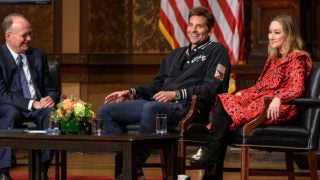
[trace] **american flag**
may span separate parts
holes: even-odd
[[[184,46],[188,45],[189,41],[187,36],[186,31],[188,20],[188,14],[190,9],[197,6],[202,6],[207,8],[213,13],[215,20],[214,28],[214,32],[211,37],[211,41],[217,41],[223,44],[227,48],[230,58],[231,64],[242,64],[244,60],[244,49],[243,26],[243,5],[242,0],[161,0],[160,16],[159,25],[161,31],[164,35],[170,44],[173,49]]]
[[[242,0],[161,0],[160,14],[159,27],[161,31],[173,49],[184,46],[188,45],[189,41],[186,32],[188,21],[188,16],[189,10],[194,7],[201,6],[208,8],[213,14],[215,19],[214,29],[214,33],[210,36],[210,40],[219,42],[225,46],[228,52],[230,58],[230,62],[232,65],[237,64],[243,64],[244,60],[244,48],[243,25],[243,4]],[[235,84],[230,84],[229,92],[235,91]],[[230,82],[235,82],[232,78]],[[230,76],[234,78],[234,75]]]

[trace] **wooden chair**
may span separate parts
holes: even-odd
[[[248,123],[234,131],[230,132],[229,137],[230,141],[229,144],[241,148],[241,180],[247,180],[250,175],[255,175],[288,176],[288,179],[293,180],[295,176],[309,176],[313,180],[318,180],[317,167],[317,161],[316,154],[318,147],[319,140],[320,116],[320,62],[313,62],[313,65],[311,75],[306,85],[306,94],[304,98],[299,98],[292,101],[289,103],[291,104],[299,106],[299,112],[296,120],[294,123],[286,125],[264,125],[262,124],[265,119],[268,107],[272,99],[269,98],[265,100],[265,107],[263,113],[256,119]],[[193,169],[185,165],[185,151],[187,146],[192,145],[198,146],[204,144],[205,137],[208,132],[203,125],[199,125],[191,124],[192,118],[184,122],[182,120],[181,133],[185,134],[179,142],[179,165],[180,173],[184,173],[186,169]],[[249,148],[254,149],[279,152],[284,152],[286,157],[286,165],[287,169],[283,170],[275,169],[276,170],[268,169],[249,169]],[[302,172],[295,172],[293,164],[293,152],[303,152],[307,153],[310,171],[310,173]],[[196,133],[199,133],[198,138],[194,138]]]
[[[289,103],[299,107],[299,113],[294,123],[286,125],[262,125],[263,122],[266,116],[268,106],[272,99],[265,99],[265,107],[263,113],[255,120],[243,126],[233,133],[232,145],[239,147],[241,147],[241,155],[242,159],[241,168],[241,179],[248,179],[248,175],[279,175],[288,176],[288,179],[293,180],[295,176],[304,176],[308,175],[313,180],[318,180],[317,167],[317,163],[316,152],[318,148],[319,141],[320,123],[320,62],[313,62],[311,75],[306,85],[306,94],[304,98],[297,98]],[[249,148],[271,151],[285,152],[287,169],[282,171],[278,170],[270,171],[272,170],[249,171]],[[296,172],[294,171],[293,160],[293,152],[305,152],[308,154],[308,158],[310,173]]]
[[[199,119],[198,109],[200,100],[200,96],[193,95],[192,97],[191,106],[188,113],[186,115],[179,123],[178,126],[175,124],[168,124],[168,133],[175,133],[180,134],[180,138],[178,142],[178,160],[179,158],[178,167],[178,174],[184,174],[185,169],[197,169],[190,166],[185,166],[186,156],[186,147],[190,145],[197,146],[203,144],[206,138],[207,134],[201,133],[199,132],[203,131],[207,131],[206,126],[209,122],[209,117]],[[148,163],[143,166],[143,168],[150,167],[157,167],[162,168],[162,178],[166,180],[165,168],[166,166],[163,160],[166,155],[160,150],[160,163]],[[140,125],[138,124],[129,124],[127,125],[123,125],[122,128],[123,132],[131,134],[135,134],[139,133]],[[122,173],[122,154],[117,153],[115,157],[115,177]],[[227,67],[226,75],[217,93],[223,93],[228,91],[229,83],[229,67]],[[192,139],[189,138],[192,137]]]

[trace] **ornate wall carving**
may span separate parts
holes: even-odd
[[[130,34],[131,30],[129,24],[130,26],[130,8],[128,0],[116,0],[118,1],[111,0],[97,1],[83,0],[85,1],[80,1],[81,5],[81,27],[80,31],[81,35],[80,38],[82,43],[80,48],[82,52],[99,53],[125,53],[129,52],[130,48]]]
[[[81,1],[81,24],[81,52],[100,53],[156,53],[167,52],[171,48],[162,35],[158,27],[158,14],[160,5],[157,0],[116,0],[118,1],[113,0],[95,1],[85,0],[87,1]]]
[[[159,16],[160,4],[159,0],[135,0],[133,6],[134,4],[133,11],[133,45],[134,53],[160,53],[167,52],[171,50],[171,48],[169,44],[164,37],[159,29],[158,24]]]

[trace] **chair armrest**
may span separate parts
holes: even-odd
[[[264,108],[262,112],[257,118],[252,121],[251,121],[243,126],[242,133],[243,136],[246,136],[250,134],[254,128],[255,128],[265,121],[267,114],[268,107],[272,100],[272,98],[265,98],[264,103]],[[301,98],[297,98],[287,103],[289,104],[300,105],[311,107],[318,108],[320,107],[320,99]]]
[[[197,112],[197,106],[199,97],[197,95],[193,95],[192,98],[191,106],[190,107],[189,111],[183,119],[179,121],[179,125],[178,127],[180,132],[182,132],[186,130],[191,123],[195,117]]]
[[[289,102],[289,104],[300,105],[311,107],[316,108],[320,108],[320,99],[316,99],[304,98],[298,98],[296,99],[295,99]]]
[[[242,131],[242,135],[245,136],[249,135],[252,131],[254,129],[258,126],[264,122],[267,116],[267,111],[270,104],[272,100],[272,98],[265,98],[264,101],[264,107],[262,113],[255,119],[251,121],[244,125]]]

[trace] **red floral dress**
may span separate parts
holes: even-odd
[[[250,121],[256,118],[262,111],[265,97],[278,97],[281,99],[280,112],[280,116],[274,120],[269,119],[264,123],[269,124],[281,124],[288,123],[294,119],[297,113],[297,106],[282,104],[299,97],[303,95],[305,89],[304,84],[307,77],[309,76],[311,67],[311,59],[304,53],[300,51],[296,51],[291,53],[285,58],[281,60],[273,60],[269,57],[259,78],[255,85],[247,89],[241,90],[241,96],[237,96],[230,94],[219,94],[218,97],[221,101],[227,113],[229,114],[233,121],[230,128],[233,129]]]

